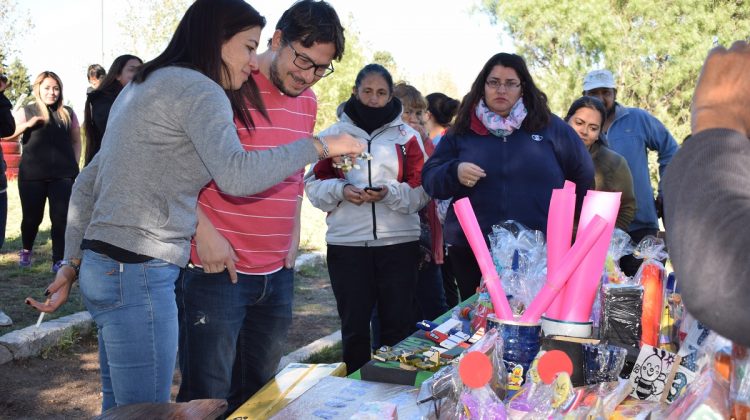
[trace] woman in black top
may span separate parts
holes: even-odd
[[[13,138],[22,134],[21,142],[23,151],[19,167],[18,186],[23,215],[21,229],[23,249],[19,253],[19,264],[25,267],[31,265],[31,250],[44,214],[45,203],[49,199],[52,243],[53,273],[59,268],[59,261],[63,258],[64,242],[68,205],[72,187],[79,170],[78,163],[80,158],[81,146],[79,123],[72,109],[63,105],[63,93],[61,79],[54,73],[47,70],[38,75],[33,85],[33,92],[36,102],[18,110],[15,115],[16,129]]]
[[[126,54],[118,57],[114,60],[101,84],[94,90],[88,93],[84,113],[85,140],[86,144],[84,162],[84,166],[89,164],[100,148],[110,110],[115,100],[125,85],[131,81],[137,70],[143,63],[141,59],[133,55]]]

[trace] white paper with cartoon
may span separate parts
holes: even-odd
[[[641,349],[638,358],[630,376],[630,381],[633,386],[633,390],[631,396],[640,400],[659,401],[664,401],[671,385],[677,367],[680,361],[680,357],[663,349],[658,349],[648,345],[644,345]]]

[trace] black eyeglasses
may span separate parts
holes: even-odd
[[[486,86],[492,88],[490,89],[498,90],[502,87],[509,91],[514,90],[520,87],[521,83],[518,81],[512,80],[508,80],[504,83],[497,79],[490,79],[485,82]]]
[[[314,74],[319,77],[323,78],[328,76],[334,72],[334,68],[332,63],[328,65],[321,65],[314,63],[311,59],[304,55],[299,54],[293,47],[289,41],[286,43],[293,52],[295,56],[293,62],[295,66],[302,70],[308,70],[314,68]]]

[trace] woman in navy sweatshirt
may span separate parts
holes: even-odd
[[[566,179],[575,183],[579,206],[594,177],[592,160],[574,130],[550,111],[545,94],[536,87],[523,58],[515,54],[499,53],[489,59],[461,103],[454,126],[448,131],[424,166],[422,173],[422,181],[426,192],[434,198],[458,200],[467,196],[470,200],[485,238],[491,231],[492,226],[506,220],[516,220],[530,228],[546,232],[547,215],[552,189],[561,187]],[[458,222],[451,205],[446,216],[444,236],[451,262],[459,287],[460,299],[464,300],[475,293],[481,276],[477,263]]]

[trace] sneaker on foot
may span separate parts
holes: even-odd
[[[11,326],[13,323],[12,319],[6,314],[1,310],[0,311],[0,327],[5,326]]]
[[[23,249],[24,250],[22,250],[18,252],[19,258],[19,265],[22,267],[27,267],[31,265],[31,252],[32,251]]]
[[[52,266],[51,271],[53,273],[57,273],[60,268],[62,265],[62,260],[57,260],[59,261],[54,262]]]

